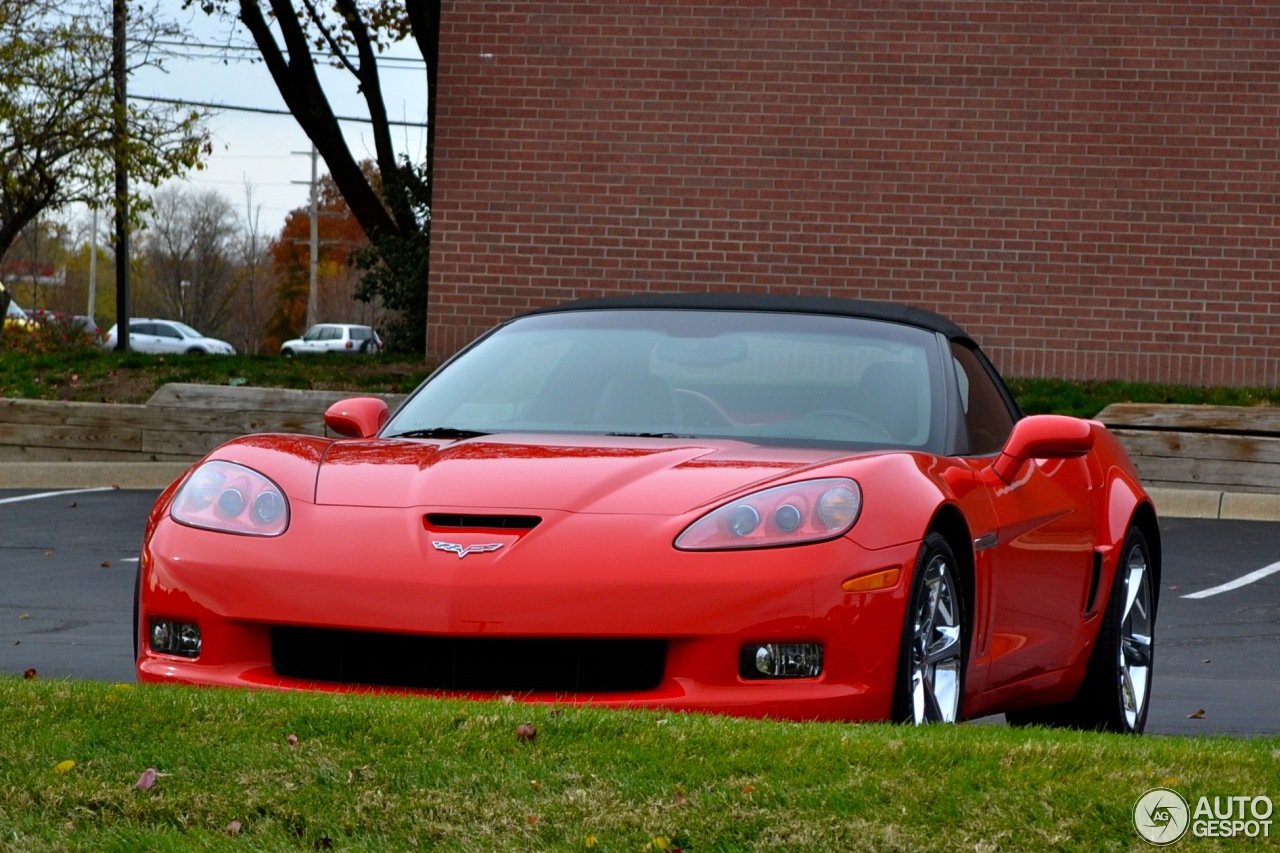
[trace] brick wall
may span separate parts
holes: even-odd
[[[429,348],[446,355],[492,324],[526,308],[586,295],[654,290],[769,290],[904,301],[949,314],[973,333],[1007,374],[1233,384],[1280,383],[1280,199],[1280,2],[1241,2],[959,2],[814,0],[652,0],[648,2],[443,0]]]

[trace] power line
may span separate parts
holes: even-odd
[[[261,57],[260,52],[256,45],[221,44],[157,39],[138,43],[167,49],[165,56],[188,60],[207,59],[205,55],[186,54],[172,49],[183,48],[215,54],[248,54],[249,56],[235,57],[235,61],[253,61],[254,57]],[[417,57],[380,55],[376,60],[380,69],[401,71],[406,70],[425,72],[426,61]],[[323,56],[317,56],[312,58],[315,64],[323,64]]]
[[[199,107],[219,111],[236,112],[280,116],[293,116],[289,110],[214,103],[145,95],[129,95],[130,99],[149,102],[189,107]],[[396,121],[388,119],[386,123],[390,126],[416,128],[424,128],[425,122]],[[368,124],[373,124],[372,119],[363,117],[335,116],[338,121]]]

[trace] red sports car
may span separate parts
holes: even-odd
[[[521,316],[498,326],[443,365],[392,414],[379,398],[353,398],[330,407],[325,422],[340,438],[277,434],[245,436],[216,449],[162,494],[148,521],[140,566],[136,621],[137,671],[142,681],[345,691],[382,691],[672,709],[806,720],[952,721],[1004,712],[1010,720],[1134,732],[1143,730],[1149,704],[1161,556],[1157,515],[1122,448],[1100,423],[1061,416],[1024,416],[976,343],[950,320],[916,308],[858,301],[756,295],[670,294],[583,300]]]

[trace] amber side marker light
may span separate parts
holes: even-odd
[[[901,569],[893,568],[848,579],[841,584],[842,589],[847,592],[863,592],[889,588],[897,585],[901,574]]]

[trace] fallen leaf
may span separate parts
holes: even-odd
[[[47,557],[51,557],[54,555],[54,551],[51,549],[44,551],[44,556]]]
[[[156,783],[158,774],[154,768],[147,768],[140,776],[135,784],[135,789],[140,790],[150,790]]]
[[[756,791],[756,785],[748,784],[743,786],[741,790],[744,795],[749,795]]]
[[[75,767],[76,762],[72,760],[65,760],[54,766],[54,772],[60,775],[65,774]]]
[[[532,789],[539,792],[542,788],[542,784],[540,780],[535,779],[530,782]]]
[[[234,835],[239,834],[242,828],[241,821],[232,819],[226,826],[225,831],[229,834]]]
[[[515,732],[515,736],[517,740],[529,742],[534,740],[537,735],[536,727],[531,723],[522,723],[517,726]]]
[[[681,790],[676,790],[674,799],[675,803],[680,806],[685,806],[689,802],[685,794]]]
[[[1207,658],[1202,660],[1202,664],[1207,664],[1211,663],[1211,659]]]
[[[294,734],[289,734],[286,738],[286,743],[290,746],[296,746],[299,742],[298,737]]]
[[[1192,713],[1188,715],[1187,719],[1202,719],[1205,715],[1205,709],[1201,708]]]
[[[68,506],[68,508],[78,508],[78,502],[74,501],[72,501]]]
[[[30,613],[24,613],[19,615],[18,619],[21,621],[30,619]]]
[[[112,564],[110,560],[109,560],[101,562],[101,567],[105,568],[109,568]]]
[[[584,840],[584,846],[589,849],[594,849],[598,843],[598,838],[594,835],[588,835]]]
[[[539,819],[537,815],[527,815],[526,820],[529,825],[533,826],[537,824]]]
[[[24,679],[28,680],[32,680],[37,678],[37,670],[33,668],[29,668],[24,671]]]

